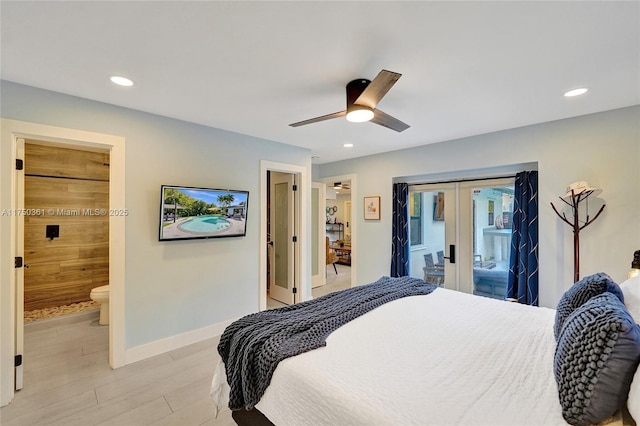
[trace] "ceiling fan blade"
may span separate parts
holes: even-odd
[[[296,127],[300,126],[314,123],[340,117],[345,116],[347,112],[348,111],[345,110],[338,112],[322,116],[321,116],[306,120],[290,124],[291,127]]]
[[[379,109],[374,109],[374,117],[370,120],[371,122],[388,128],[396,131],[401,132],[405,130],[411,126],[385,113]]]
[[[397,73],[385,70],[382,70],[371,82],[354,102],[355,104],[367,106],[372,109],[375,108],[380,101],[401,76],[402,74]]]

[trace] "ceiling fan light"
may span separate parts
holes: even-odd
[[[374,114],[372,109],[365,107],[359,107],[348,112],[346,117],[348,121],[353,122],[364,122],[369,121],[373,118]]]
[[[335,182],[333,186],[333,189],[341,189],[342,187],[341,182]]]

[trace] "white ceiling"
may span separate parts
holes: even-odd
[[[337,2],[223,2],[217,1],[129,2],[15,2],[3,0],[0,4],[1,28],[1,75],[3,79],[311,149],[315,163],[323,163],[640,104],[640,2],[626,2]],[[345,109],[345,84],[356,78],[373,79],[382,68],[404,74],[379,105],[380,109],[412,126],[401,134],[371,123],[354,124],[340,118],[294,129],[287,124]],[[135,80],[133,88],[116,87],[107,78],[115,73]],[[586,95],[571,99],[562,97],[564,90],[584,86],[591,89]],[[346,141],[356,145],[349,149],[341,147]]]

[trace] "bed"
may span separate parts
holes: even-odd
[[[381,305],[339,327],[327,337],[325,346],[280,361],[263,395],[251,410],[233,411],[234,418],[239,424],[312,425],[452,425],[565,425],[565,407],[561,405],[556,377],[558,360],[554,360],[559,344],[554,333],[557,317],[557,310],[534,307],[466,294],[441,288],[436,288],[428,294],[403,297]],[[225,363],[219,362],[213,378],[211,393],[218,407],[226,404],[228,391]],[[637,359],[634,370],[640,360],[640,327],[632,323],[637,329]],[[608,424],[623,424],[621,415],[604,421]]]

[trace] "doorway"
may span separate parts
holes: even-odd
[[[19,160],[23,160],[23,148],[25,139],[36,139],[52,146],[81,149],[98,150],[107,150],[110,154],[109,207],[113,209],[125,210],[124,195],[124,169],[125,165],[124,146],[124,138],[115,136],[6,119],[2,119],[2,144],[10,149],[12,161],[16,166],[14,170],[3,172],[4,177],[10,182],[11,191],[2,195],[3,204],[11,207],[11,211],[24,211],[23,194],[24,174]],[[23,323],[24,269],[23,223],[13,218],[10,224],[10,232],[5,233],[2,237],[9,251],[7,258],[16,259],[15,268],[3,268],[2,277],[9,285],[3,286],[0,301],[3,307],[0,311],[2,324],[1,334],[2,342],[13,342],[13,345],[2,345],[0,371],[2,380],[0,390],[0,405],[4,406],[12,401],[16,389],[22,386],[24,327]],[[113,369],[125,365],[124,320],[124,267],[125,251],[124,230],[125,216],[109,216],[109,281],[111,285],[110,299],[109,356],[109,364]]]
[[[26,139],[24,146],[24,211],[30,213],[22,218],[24,227],[24,297],[25,323],[64,316],[90,310],[99,310],[101,306],[90,298],[92,289],[109,284],[109,234],[108,230],[109,192],[109,152],[105,150],[93,150],[64,148],[51,146],[36,140]]]
[[[326,184],[326,190],[325,227],[326,235],[329,239],[329,250],[335,252],[338,259],[335,264],[335,268],[331,265],[327,265],[326,274],[326,285],[314,289],[313,294],[315,298],[330,292],[352,287],[356,281],[357,255],[357,222],[354,210],[359,205],[353,202],[354,196],[357,192],[356,179],[355,174],[349,174],[324,178],[320,180]]]

